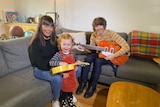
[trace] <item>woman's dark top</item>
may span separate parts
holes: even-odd
[[[46,45],[45,47],[41,46],[39,41],[33,41],[33,42],[29,47],[28,49],[29,55],[30,60],[33,67],[37,67],[42,70],[46,70],[46,71],[50,70],[51,66],[49,66],[49,62],[50,60],[53,56],[58,50],[57,45],[56,47],[52,45],[51,46],[50,40],[45,40],[46,44]]]

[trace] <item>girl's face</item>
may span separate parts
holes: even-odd
[[[103,34],[104,30],[105,30],[103,25],[98,25],[95,27],[95,31],[99,34]]]
[[[62,39],[61,42],[61,49],[64,53],[68,53],[71,49],[72,47],[72,43],[71,39]]]
[[[42,25],[42,31],[45,37],[50,37],[51,33],[52,35],[53,30],[53,26],[49,25]]]

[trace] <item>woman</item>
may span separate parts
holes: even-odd
[[[96,46],[103,40],[110,42],[116,42],[121,48],[120,50],[104,58],[99,58],[98,56],[99,52],[95,52],[88,55],[87,56],[85,59],[85,62],[94,63],[93,68],[90,80],[88,86],[88,87],[84,95],[85,98],[89,98],[89,97],[93,96],[94,93],[96,89],[96,84],[97,86],[98,81],[101,71],[101,66],[107,64],[111,64],[113,66],[110,60],[112,60],[114,58],[122,55],[129,51],[130,48],[129,47],[128,43],[119,35],[115,32],[111,30],[107,29],[106,28],[107,23],[105,19],[102,17],[98,17],[94,19],[92,24],[94,32],[92,34],[90,40],[90,45],[95,46]],[[76,92],[78,95],[82,93],[87,84],[88,76],[90,70],[90,66],[85,66],[82,72],[81,82]],[[85,47],[81,47],[79,48],[83,48]]]
[[[55,30],[55,26],[53,20],[50,16],[43,16],[40,21],[38,27],[37,31],[35,35],[32,39],[29,48],[29,54],[32,66],[34,67],[34,74],[36,78],[50,82],[53,96],[52,105],[52,107],[60,107],[59,101],[60,93],[62,82],[62,76],[57,74],[58,75],[51,75],[51,70],[50,72],[51,66],[49,66],[49,62],[53,55],[58,51],[57,44],[57,40]]]

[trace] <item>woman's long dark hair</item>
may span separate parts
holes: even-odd
[[[36,34],[34,36],[31,41],[31,43],[35,40],[40,41],[40,46],[41,44],[44,48],[46,44],[44,37],[43,39],[43,37],[44,33],[43,35],[42,29],[42,25],[52,26],[53,27],[53,31],[51,35],[50,36],[50,41],[53,46],[56,46],[57,44],[56,34],[55,30],[55,26],[53,20],[50,16],[45,15],[43,16],[42,16],[39,22]]]

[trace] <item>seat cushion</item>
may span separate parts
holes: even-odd
[[[48,102],[52,100],[52,94],[50,84],[49,82],[41,80],[35,78],[33,74],[33,69],[30,65],[30,67],[25,68],[22,70],[17,71],[7,75],[7,76],[2,77],[0,81],[0,87],[1,85],[0,94],[0,106],[3,107],[45,107]]]
[[[130,57],[128,61],[125,64],[121,65],[118,67],[117,76],[118,77],[126,79],[138,81],[143,82],[154,84],[159,84],[160,82],[160,68],[157,63],[150,59],[143,58],[139,57]]]

